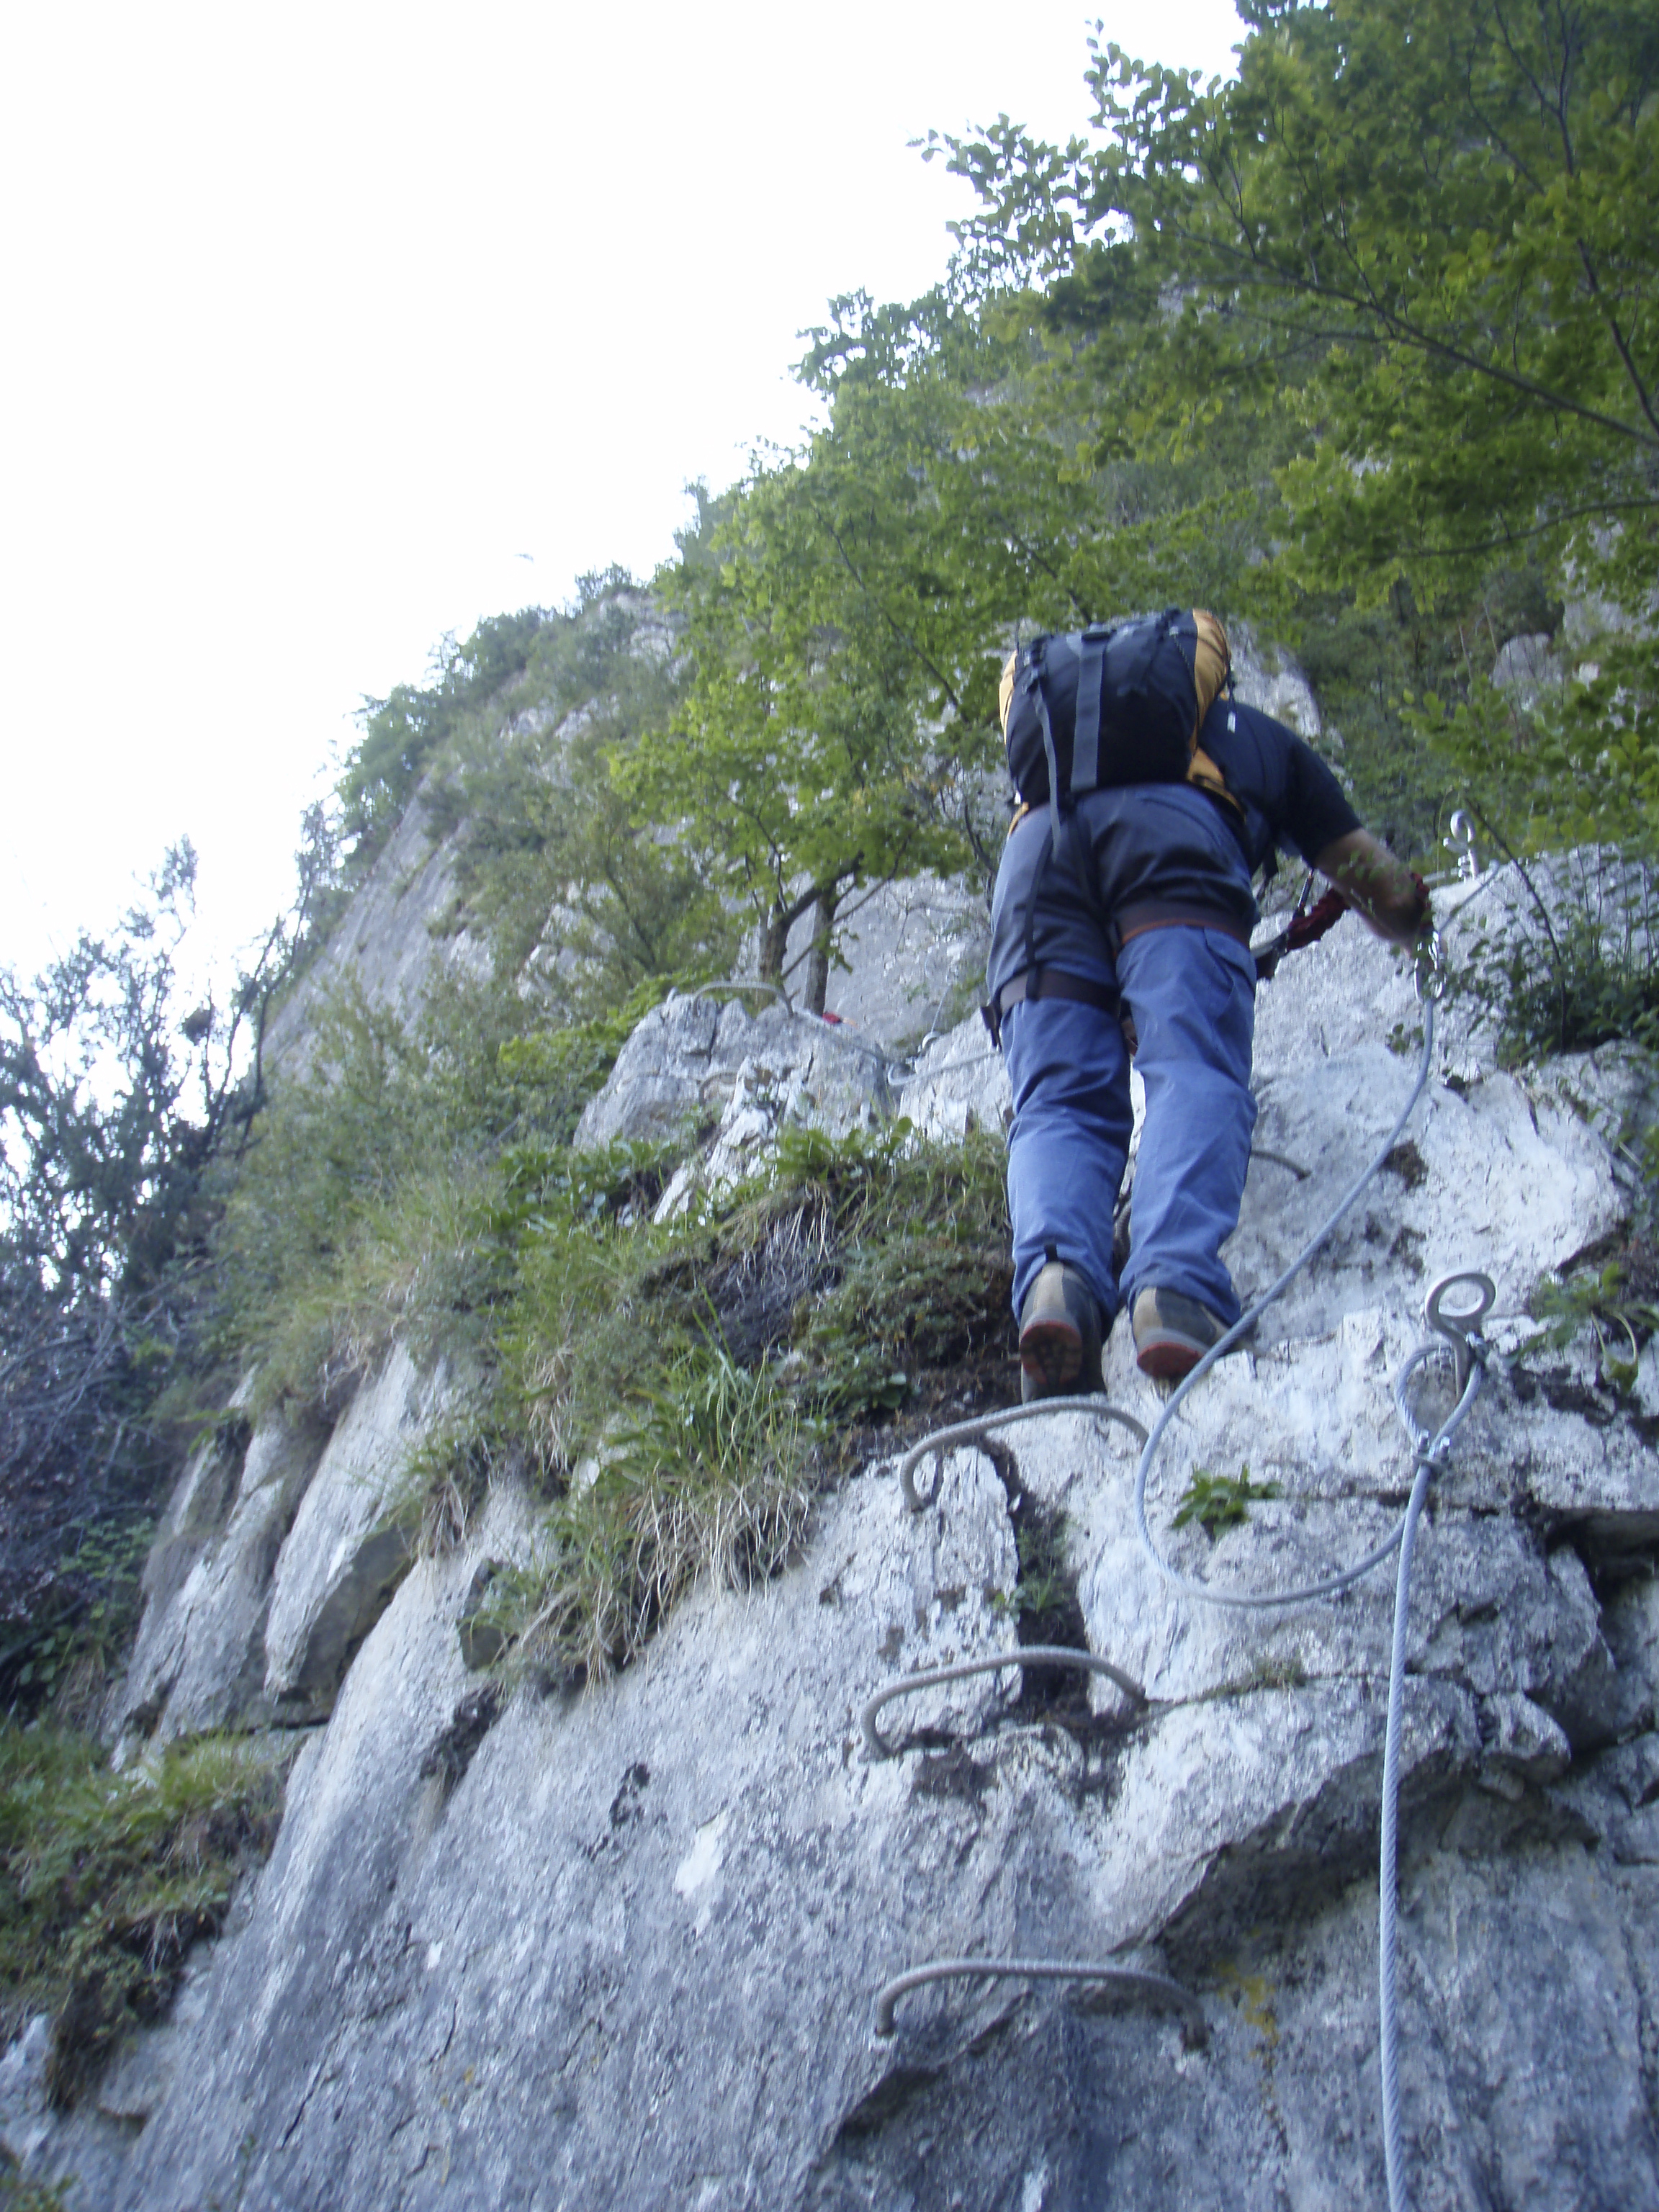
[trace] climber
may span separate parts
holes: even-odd
[[[1165,1387],[1186,1374],[1242,1311],[1219,1250],[1237,1224],[1256,1113],[1250,1079],[1256,965],[1249,946],[1258,914],[1251,881],[1287,840],[1385,939],[1408,944],[1430,925],[1428,890],[1360,822],[1329,768],[1289,728],[1222,693],[1204,714],[1197,742],[1224,778],[1225,793],[1181,781],[1083,790],[1073,798],[1063,842],[1042,806],[1017,817],[1005,848],[994,892],[987,1017],[1005,1052],[1015,1102],[1007,1166],[1024,1399],[1098,1390],[1102,1344],[1121,1305],[1128,1305],[1139,1366]],[[1133,1244],[1120,1281],[1113,1260],[1113,1218],[1131,1136],[1130,1055],[1145,1080],[1146,1109],[1135,1176]]]

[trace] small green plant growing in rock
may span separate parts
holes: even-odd
[[[1528,1301],[1531,1316],[1543,1326],[1516,1349],[1517,1358],[1542,1349],[1561,1351],[1587,1326],[1595,1334],[1601,1376],[1621,1396],[1634,1388],[1642,1346],[1659,1327],[1659,1262],[1647,1243],[1634,1239],[1594,1272],[1541,1281]]]
[[[1076,1577],[1068,1571],[1066,1558],[1067,1519],[1063,1512],[1033,1510],[1029,1498],[1023,1501],[1015,1531],[1019,1578],[1013,1591],[994,1594],[991,1609],[1016,1615],[1024,1641],[1037,1643],[1066,1641],[1077,1608]]]
[[[1237,1476],[1217,1475],[1204,1468],[1195,1468],[1173,1516],[1173,1526],[1182,1527],[1196,1522],[1212,1540],[1224,1529],[1246,1522],[1251,1502],[1278,1498],[1283,1494],[1277,1482],[1253,1480],[1247,1462]]]
[[[65,2191],[72,2182],[49,2184],[27,2178],[12,2163],[9,2154],[0,2153],[5,2162],[0,2165],[0,2212],[70,2212]]]

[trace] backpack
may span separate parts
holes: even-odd
[[[1011,656],[1002,672],[1000,701],[1008,766],[1024,811],[1047,801],[1054,816],[1056,849],[1061,811],[1075,793],[1133,783],[1191,781],[1241,812],[1218,766],[1197,745],[1198,731],[1210,706],[1231,677],[1231,651],[1222,623],[1206,611],[1169,610],[1159,615],[1060,635],[1042,635]]]

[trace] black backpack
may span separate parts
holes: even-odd
[[[1171,609],[1159,615],[1064,635],[1039,636],[1012,656],[1002,674],[1001,706],[1008,769],[1024,807],[1050,804],[1058,847],[1060,816],[1072,793],[1145,781],[1191,781],[1226,798],[1221,771],[1197,747],[1198,732],[1209,707],[1231,676],[1231,653],[1223,625],[1208,611]]]

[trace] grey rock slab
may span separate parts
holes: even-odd
[[[1259,2117],[1265,2019],[1298,2057],[1275,2069],[1260,2202],[1317,2183],[1336,2202],[1375,2191],[1373,1850],[1382,1745],[1386,1593],[1371,1607],[1376,1644],[1351,1674],[1220,1686],[1175,1650],[1158,1709],[1095,1742],[1048,1723],[1010,1727],[1013,1676],[952,1686],[905,1717],[956,1740],[872,1765],[860,1753],[858,1706],[901,1673],[982,1653],[1017,1654],[1010,1595],[1018,1564],[1004,1480],[982,1452],[951,1455],[935,1509],[911,1516],[886,1469],[827,1499],[801,1566],[748,1596],[700,1590],[622,1679],[581,1696],[512,1702],[447,1799],[418,1769],[467,1687],[455,1636],[477,1557],[417,1566],[358,1655],[329,1725],[290,1783],[289,1815],[245,1929],[221,1947],[212,2010],[137,2149],[121,2202],[166,2210],[240,2186],[244,2207],[437,2203],[789,2204],[995,2202],[1036,2177],[1114,2171],[1154,2202],[1237,2203],[1237,2147]],[[1593,2128],[1562,2107],[1553,2134],[1522,2121],[1507,2053],[1561,2086],[1575,2051],[1607,2104],[1611,2186],[1651,2187],[1653,2145],[1620,2006],[1582,1949],[1545,2000],[1557,2047],[1540,2051],[1536,1992],[1517,2002],[1506,1964],[1530,1953],[1488,1898],[1480,1957],[1444,1913],[1475,1910],[1480,1873],[1434,1840],[1469,1790],[1509,1817],[1560,1769],[1565,1739],[1502,1666],[1550,1673],[1553,1632],[1584,1641],[1587,1577],[1557,1593],[1528,1534],[1492,1516],[1492,1528],[1425,1529],[1419,1645],[1445,1638],[1444,1673],[1413,1676],[1405,1713],[1408,2088],[1430,2176],[1448,2171],[1437,2131],[1460,2127],[1459,2188],[1522,2166],[1504,2115],[1542,2172],[1573,2173]],[[1212,2050],[1186,2055],[1167,2020],[1094,2012],[1003,1983],[947,1984],[906,1999],[890,2045],[870,2038],[872,1994],[887,1975],[933,1956],[1092,1956],[1158,1941],[1206,1990]],[[1016,1479],[1063,1500],[1077,1527],[1121,1519],[1129,1458],[1077,1467],[1086,1423],[1059,1418],[1055,1468],[1028,1448]],[[1120,1646],[1146,1605],[1125,1578],[1090,1602],[1093,1641]],[[1476,1646],[1495,1586],[1529,1576],[1519,1616],[1542,1627]],[[1610,1905],[1590,1931],[1618,1993],[1633,1972]],[[987,2125],[950,2137],[958,2085],[971,2079]],[[923,2115],[950,2184],[914,2181]],[[496,1557],[528,1540],[489,1526],[479,1544]],[[1472,2047],[1456,2008],[1486,2003]],[[1561,1869],[1540,1859],[1534,1905]]]
[[[577,1146],[592,1149],[619,1139],[653,1140],[672,1135],[701,1115],[732,1113],[732,1124],[721,1132],[729,1152],[742,1152],[787,1119],[839,1133],[866,1124],[887,1103],[886,1078],[881,1056],[826,1024],[774,1004],[752,1018],[736,999],[674,994],[643,1018],[624,1045],[606,1083],[585,1109],[576,1133]],[[747,1097],[733,1109],[734,1093],[744,1068]],[[753,1125],[736,1126],[743,1115],[753,1115]]]
[[[1229,624],[1234,694],[1242,703],[1281,720],[1308,741],[1319,744],[1324,737],[1322,714],[1305,673],[1289,652],[1261,639],[1254,626],[1245,622]],[[1340,755],[1340,740],[1324,739],[1323,750]]]
[[[0,2150],[25,2182],[58,2192],[75,2212],[91,2212],[112,2202],[131,2154],[134,2130],[130,2116],[88,2101],[65,2114],[52,2108],[46,2081],[50,2042],[50,2017],[41,2013],[32,2016],[0,2057]]]
[[[976,1129],[1005,1134],[1012,1117],[1012,1091],[1005,1061],[991,1043],[981,1018],[975,1012],[921,1050],[899,1088],[898,1109],[926,1137],[939,1142],[960,1142]]]
[[[1565,674],[1560,659],[1552,651],[1553,639],[1549,632],[1523,634],[1509,639],[1498,652],[1489,679],[1495,690],[1514,691],[1518,706],[1529,712],[1545,691],[1559,688]]]
[[[1440,1276],[1474,1267],[1497,1285],[1496,1315],[1521,1312],[1540,1277],[1613,1224],[1626,1211],[1601,1139],[1578,1119],[1547,1102],[1532,1102],[1511,1077],[1490,1075],[1468,1097],[1432,1083],[1412,1120],[1401,1169],[1386,1169],[1256,1330],[1257,1344],[1328,1332],[1345,1313],[1411,1285],[1419,1297]],[[1346,1054],[1312,1062],[1295,1087],[1275,1082],[1264,1097],[1256,1140],[1307,1170],[1301,1180],[1260,1158],[1253,1160],[1240,1226],[1224,1255],[1246,1303],[1276,1279],[1381,1147],[1409,1093],[1414,1069],[1376,1043],[1362,1043]]]
[[[111,1735],[156,1734],[162,1741],[222,1726],[258,1724],[270,1717],[265,1694],[265,1633],[272,1574],[299,1505],[327,1446],[327,1431],[308,1420],[290,1425],[279,1417],[264,1422],[240,1448],[234,1431],[206,1443],[192,1455],[173,1495],[145,1567],[142,1618],[132,1657],[106,1719]]]
[[[642,1665],[581,1698],[513,1703],[446,1804],[418,1777],[420,1746],[443,1726],[465,1684],[453,1632],[472,1563],[417,1566],[362,1648],[326,1734],[289,1783],[289,1811],[246,1930],[221,1948],[216,2021],[141,2145],[124,2201],[156,2206],[199,2203],[240,2176],[243,2205],[434,2202],[441,2185],[471,2202],[684,2203],[716,2174],[746,2203],[789,2202],[816,2150],[896,2063],[869,2035],[873,1992],[889,1972],[937,1951],[1068,1941],[1098,1841],[1099,1811],[1070,1802],[1071,1751],[1012,1753],[1006,1788],[959,1759],[863,1762],[855,1709],[898,1669],[1012,1646],[1012,1614],[995,1603],[1015,1567],[1004,1491],[981,1454],[951,1462],[940,1509],[922,1525],[903,1513],[891,1481],[856,1481],[828,1504],[809,1559],[780,1583],[744,1599],[704,1591],[675,1615]],[[979,1700],[970,1686],[939,1719],[973,1726]]]
[[[401,1346],[396,1346],[374,1377],[362,1384],[329,1442],[275,1563],[264,1635],[266,1694],[287,1718],[325,1715],[351,1658],[408,1570],[411,1555],[408,1534],[394,1514],[412,1451],[443,1401],[442,1376],[422,1377]]]
[[[412,1012],[432,976],[448,968],[480,975],[489,969],[488,942],[451,921],[456,902],[458,836],[434,838],[424,795],[417,792],[319,956],[269,1024],[264,1047],[267,1064],[289,1078],[304,1075],[310,1059],[312,1018],[330,994],[344,987],[358,991],[373,1005],[391,1006],[404,1017]]]

